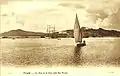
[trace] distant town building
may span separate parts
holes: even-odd
[[[67,31],[60,31],[59,34],[67,34]]]

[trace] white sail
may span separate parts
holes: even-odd
[[[74,27],[74,34],[75,42],[78,43],[78,42],[81,43],[82,41],[82,33],[80,28],[79,21],[76,13],[76,17]]]

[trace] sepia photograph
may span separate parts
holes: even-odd
[[[120,76],[120,0],[0,0],[0,70],[0,76]]]

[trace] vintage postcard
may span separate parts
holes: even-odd
[[[1,63],[0,64],[1,68],[0,73],[1,76],[120,76],[120,0],[0,0],[0,59]]]

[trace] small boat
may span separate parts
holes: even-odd
[[[86,45],[85,40],[82,42],[82,37],[83,39],[82,35],[82,31],[80,27],[79,22],[77,15],[76,13],[76,15],[74,27],[74,35],[75,41],[77,46],[85,46]]]
[[[61,40],[61,38],[58,38],[58,40]]]
[[[14,36],[12,39],[15,40]]]

